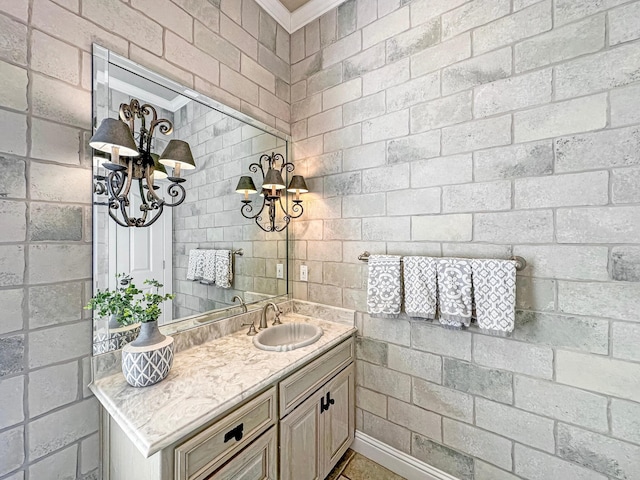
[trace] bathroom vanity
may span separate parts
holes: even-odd
[[[282,321],[307,323],[321,327],[324,333],[316,343],[286,352],[257,350],[245,329],[175,354],[174,367],[165,381],[151,387],[139,389],[128,386],[120,373],[96,380],[91,387],[103,406],[103,479],[108,480],[231,480],[277,479],[290,480],[324,479],[354,440],[355,327],[296,314],[287,314]]]

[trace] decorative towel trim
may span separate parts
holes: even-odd
[[[368,312],[372,317],[383,318],[397,318],[401,310],[401,269],[400,256],[386,255],[370,255],[368,263],[368,272],[367,305]]]
[[[481,259],[471,261],[476,316],[479,328],[492,332],[512,332],[515,324],[516,265],[515,261],[509,260]]]
[[[438,301],[437,270],[437,260],[430,257],[410,256],[403,259],[404,295],[405,311],[408,316],[414,318],[419,318],[432,320],[436,318],[436,314]]]
[[[438,291],[440,312],[439,321],[446,327],[458,329],[463,326],[467,327],[470,325],[472,312],[472,273],[470,261],[464,259],[446,258],[437,260]]]

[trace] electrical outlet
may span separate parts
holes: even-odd
[[[284,277],[284,265],[282,264],[277,264],[276,277],[279,279],[283,279]]]
[[[308,267],[305,265],[301,265],[300,268],[300,281],[308,281]]]

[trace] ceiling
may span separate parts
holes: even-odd
[[[256,0],[256,2],[290,33],[292,33],[345,1],[346,0]]]
[[[181,94],[111,63],[109,66],[109,88],[124,93],[132,98],[136,98],[142,102],[147,102],[155,106],[174,113],[191,100],[189,98]]]

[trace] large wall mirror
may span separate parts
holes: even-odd
[[[180,197],[180,189],[184,187],[185,199],[180,205],[164,208],[162,213],[149,227],[121,226],[114,217],[123,212],[109,205],[108,170],[103,166],[109,157],[94,149],[94,205],[93,209],[94,291],[117,288],[122,274],[129,276],[137,287],[145,289],[144,279],[155,279],[164,285],[164,293],[174,293],[175,298],[164,303],[159,323],[164,332],[171,333],[241,313],[244,308],[239,303],[238,297],[251,309],[288,293],[288,246],[287,229],[277,232],[265,232],[252,220],[246,218],[241,214],[242,198],[235,190],[241,176],[252,176],[256,186],[263,180],[258,171],[250,172],[250,165],[265,155],[280,154],[285,162],[288,157],[289,136],[207,97],[182,86],[99,46],[94,45],[93,76],[94,130],[107,118],[120,119],[123,104],[126,111],[147,104],[146,130],[150,130],[155,111],[158,119],[167,120],[157,124],[151,140],[151,152],[161,155],[173,139],[189,144],[195,169],[168,170],[167,176],[156,170],[153,176],[154,193],[169,203]],[[221,252],[230,259],[228,284],[211,282],[208,278],[194,278],[188,262],[197,250]],[[94,313],[94,355],[120,348],[135,337],[135,327],[122,327]],[[129,192],[129,206],[125,208],[132,218],[141,216],[141,205],[148,192],[134,181]],[[134,139],[138,144],[140,123],[135,123]],[[148,219],[157,212],[150,211]]]

